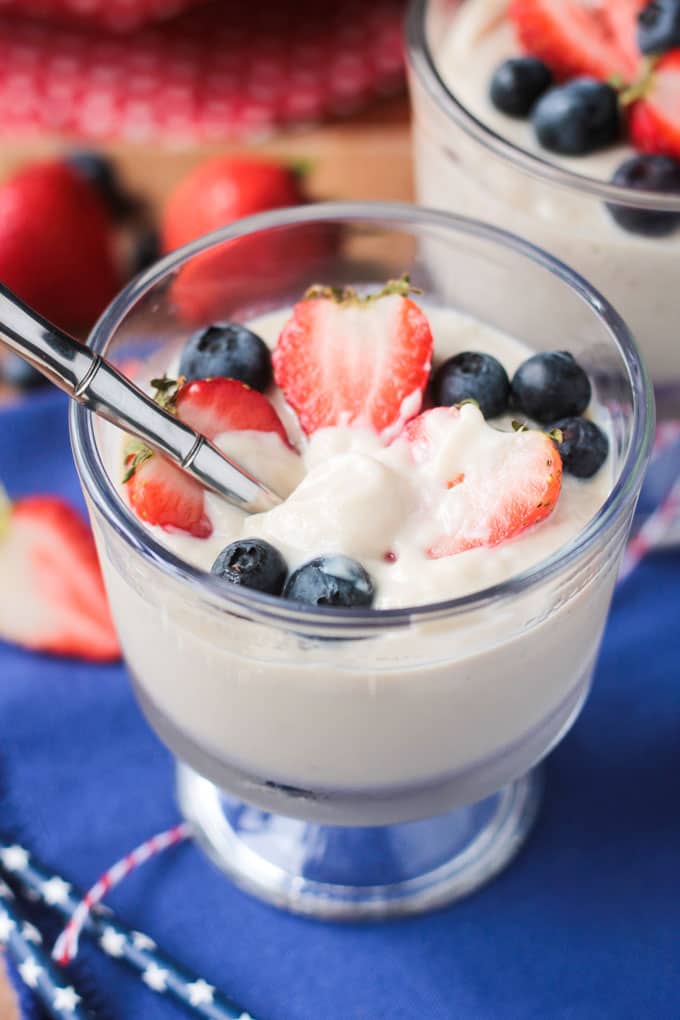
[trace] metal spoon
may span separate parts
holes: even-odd
[[[160,407],[106,360],[37,314],[7,288],[0,283],[0,341],[74,399],[109,421],[138,437],[154,449],[160,451],[203,485],[222,496],[245,512],[255,513],[271,509],[281,502],[281,498],[246,470],[225,455],[206,438]]]

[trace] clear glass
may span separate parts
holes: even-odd
[[[475,117],[455,92],[455,68],[443,69],[442,52],[456,19],[465,17],[467,7],[479,0],[412,0],[407,22],[409,77],[414,119],[413,142],[417,198],[425,205],[481,218],[522,235],[576,268],[620,310],[638,341],[659,395],[659,408],[677,413],[680,408],[680,346],[677,339],[677,322],[680,311],[677,283],[677,264],[680,251],[679,232],[663,238],[649,238],[627,232],[615,223],[604,204],[680,212],[680,196],[635,192],[577,173],[574,159],[567,168],[515,145]]]
[[[96,326],[89,343],[117,363],[142,362],[145,376],[163,368],[198,320],[243,319],[269,308],[287,306],[317,280],[374,285],[407,270],[427,301],[456,307],[512,334],[536,349],[568,345],[593,378],[595,396],[610,415],[615,483],[608,500],[584,531],[557,555],[512,580],[469,597],[392,611],[301,609],[271,597],[225,585],[174,556],[148,533],[125,504],[109,451],[120,435],[75,404],[71,416],[73,450],[90,510],[112,609],[139,702],[153,726],[180,761],[178,801],[206,849],[242,886],[291,909],[327,917],[381,916],[425,909],[469,892],[508,862],[529,830],[538,802],[538,780],[531,770],[569,728],[587,694],[617,570],[648,456],[653,426],[652,396],[634,344],[618,315],[587,283],[555,260],[517,238],[469,220],[413,207],[365,203],[323,205],[268,213],[242,221],[163,260],[123,291]],[[272,271],[251,273],[254,255]],[[270,257],[273,251],[289,256],[277,269]]]

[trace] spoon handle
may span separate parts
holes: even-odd
[[[259,512],[270,509],[280,502],[280,498],[248,472],[226,456],[208,440],[159,406],[106,360],[40,316],[22,302],[4,285],[0,284],[0,340],[75,400],[83,404],[100,416],[121,427],[164,454],[204,485],[247,512]]]

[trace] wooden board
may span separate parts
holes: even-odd
[[[388,101],[349,121],[341,121],[319,128],[295,131],[260,144],[248,146],[248,150],[309,164],[308,184],[311,194],[318,199],[361,199],[410,200],[412,193],[408,109],[404,98]],[[244,147],[216,145],[176,149],[147,144],[133,145],[112,143],[102,149],[116,159],[124,179],[131,187],[146,195],[158,206],[178,180],[203,157],[228,151],[244,151]],[[62,137],[11,144],[5,141],[0,144],[0,180],[27,160],[43,158],[78,145]]]

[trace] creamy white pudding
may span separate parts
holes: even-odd
[[[612,219],[603,200],[586,187],[587,179],[605,182],[633,150],[624,143],[587,156],[566,158],[552,154],[538,145],[529,122],[516,120],[497,111],[488,99],[492,72],[505,59],[521,52],[507,14],[508,0],[462,0],[441,14],[437,34],[430,32],[429,49],[441,82],[436,80],[413,51],[410,80],[414,111],[414,156],[418,199],[425,205],[478,217],[525,237],[554,254],[580,272],[620,310],[640,344],[654,382],[661,385],[680,382],[680,349],[677,339],[678,302],[675,282],[680,230],[666,237],[647,237],[627,232]],[[495,136],[542,160],[546,167],[521,165]],[[570,178],[558,180],[550,174],[550,166],[570,171]],[[461,107],[454,111],[442,83]],[[424,26],[418,26],[419,43],[426,34]],[[437,4],[419,5],[425,12]]]

